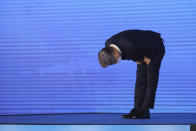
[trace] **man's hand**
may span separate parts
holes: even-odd
[[[151,60],[149,58],[145,57],[144,56],[144,61],[148,66],[150,64]]]

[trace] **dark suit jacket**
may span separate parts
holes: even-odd
[[[156,53],[156,49],[161,45],[159,44],[163,43],[163,39],[160,37],[160,33],[148,30],[126,30],[114,35],[108,39],[106,40],[105,45],[107,47],[109,47],[110,44],[114,44],[118,46],[121,51],[121,56],[123,60],[132,60],[136,62],[137,61],[142,61],[144,57],[145,56],[151,59],[153,59],[157,52]]]

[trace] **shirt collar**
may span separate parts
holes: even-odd
[[[121,51],[118,46],[117,46],[114,44],[110,44],[110,47],[114,47],[116,49],[121,53]]]

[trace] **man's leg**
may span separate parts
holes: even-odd
[[[147,66],[145,62],[141,63],[143,64],[137,64],[136,79],[135,88],[134,103],[134,108],[138,110],[142,107],[142,103],[143,103],[146,93],[147,83]]]
[[[154,107],[156,93],[159,77],[159,72],[161,64],[161,62],[164,56],[165,52],[165,48],[163,44],[163,42],[157,50],[157,54],[156,56],[147,67],[147,88],[145,97],[143,102],[142,109],[147,110],[150,108],[153,109]]]
[[[134,103],[134,107],[130,112],[128,115],[122,115],[123,118],[133,118],[140,110],[142,106],[143,101],[146,93],[147,79],[147,69],[146,71],[147,66],[145,62],[142,62],[142,64],[137,64],[136,79],[135,88]]]
[[[160,64],[158,65],[159,64],[155,65],[151,65],[151,63],[147,68],[147,88],[145,97],[143,102],[142,109],[147,110],[150,108],[153,109],[154,107],[155,97],[158,83],[159,75]]]

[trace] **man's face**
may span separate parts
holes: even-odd
[[[115,64],[119,63],[119,62],[121,59],[119,56],[117,59],[117,63]]]
[[[121,60],[120,53],[116,51],[114,51],[113,54],[114,58],[115,56],[116,62],[114,64],[120,63],[118,62]]]

